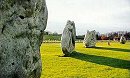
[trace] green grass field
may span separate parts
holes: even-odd
[[[70,57],[63,57],[63,54],[61,50],[60,43],[43,43],[41,47],[41,54],[43,69],[42,73],[41,78],[130,78],[130,57],[130,42],[128,42],[125,44],[121,44],[117,42],[112,42],[110,46],[107,45],[107,42],[98,42],[95,48],[85,48],[82,43],[76,43],[76,47],[74,52],[73,53]]]

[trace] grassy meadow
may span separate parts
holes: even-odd
[[[111,46],[109,46],[108,47],[107,42],[97,42],[96,47],[94,48],[85,48],[82,43],[76,43],[76,47],[75,50],[70,57],[63,57],[63,54],[61,50],[60,43],[43,43],[41,47],[41,54],[43,69],[42,73],[41,78],[130,78],[130,57],[130,42],[128,42],[125,44],[121,44],[118,42],[111,42]]]

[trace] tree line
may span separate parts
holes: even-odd
[[[98,32],[96,32],[96,36],[97,40],[117,40],[117,41],[121,39],[119,38],[123,35],[127,40],[130,40],[130,32],[124,31],[119,31],[115,32],[111,32],[103,34]],[[57,41],[61,40],[61,35],[63,34],[59,34],[56,32],[45,31],[44,33],[45,37],[44,35],[44,40],[57,40]],[[85,34],[83,35],[77,35],[76,38],[78,40],[83,40],[85,36]]]

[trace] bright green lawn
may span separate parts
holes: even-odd
[[[129,73],[130,67],[130,46],[130,42],[125,44],[124,45],[116,42],[112,42],[110,47],[107,44],[107,42],[98,42],[96,46],[98,47],[94,48],[85,48],[82,43],[76,43],[76,47],[75,52],[70,56],[72,57],[62,57],[63,55],[61,50],[60,43],[43,43],[41,47],[41,55],[42,59],[43,69],[42,73],[41,78],[130,78],[130,71]]]

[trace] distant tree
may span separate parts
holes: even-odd
[[[113,37],[118,37],[118,33],[116,32],[114,32],[113,35]]]
[[[101,40],[108,40],[108,37],[107,36],[103,34],[102,36],[101,34]]]
[[[59,34],[56,32],[55,32],[51,35],[56,36]]]
[[[44,35],[48,35],[49,33],[50,32],[44,31]]]
[[[113,40],[114,36],[111,34],[109,34],[108,37],[109,40]]]
[[[86,35],[79,35],[75,37],[77,38],[75,39],[82,40],[83,40],[85,36]]]
[[[128,40],[130,40],[130,32],[128,32],[124,34],[125,38]]]

